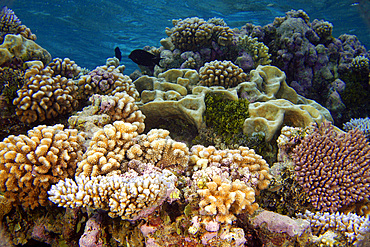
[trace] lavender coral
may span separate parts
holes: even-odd
[[[343,129],[347,131],[357,128],[364,133],[363,134],[370,140],[370,118],[368,117],[364,118],[351,119],[348,123],[347,121],[343,126]]]
[[[15,15],[14,11],[10,9],[5,6],[1,9],[0,14],[0,43],[2,43],[4,36],[8,34],[20,34],[26,38],[32,40],[36,40],[36,35],[31,33],[30,29],[28,28],[24,25],[22,25],[20,19]]]
[[[337,233],[343,234],[347,239],[347,243],[353,246],[368,246],[364,243],[369,240],[368,239],[370,232],[370,220],[366,217],[361,217],[355,214],[351,213],[346,214],[337,212],[336,214],[332,213],[324,212],[326,213],[319,212],[313,213],[307,210],[304,214],[298,214],[297,216],[301,218],[305,219],[309,221],[312,229],[315,234],[322,234],[329,231],[334,231]]]
[[[312,134],[307,135],[302,139],[300,144],[293,149],[292,156],[295,166],[295,172],[298,181],[308,195],[313,206],[319,210],[326,211],[335,212],[342,207],[369,198],[370,174],[370,146],[362,132],[355,130],[350,130],[348,133],[342,134],[337,133],[329,122],[323,122],[321,126],[316,128]]]

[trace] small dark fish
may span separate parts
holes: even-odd
[[[115,57],[120,61],[121,61],[122,55],[121,51],[120,51],[119,47],[116,47],[114,51],[115,51]]]
[[[153,54],[144,50],[139,49],[135,49],[137,50],[134,50],[130,53],[129,58],[134,62],[139,65],[145,66],[147,67],[154,68],[155,65],[159,65],[159,63],[161,59],[160,57]]]

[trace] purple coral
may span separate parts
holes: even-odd
[[[85,229],[84,232],[79,241],[79,246],[82,247],[102,247],[103,245],[102,234],[103,230],[102,227],[102,215],[98,213],[89,218],[89,219],[86,223]]]

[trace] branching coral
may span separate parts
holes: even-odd
[[[36,40],[36,35],[31,33],[30,29],[25,26],[26,25],[21,25],[21,21],[19,19],[15,14],[13,10],[9,9],[5,5],[0,12],[0,43],[2,43],[3,39],[6,34],[20,34],[26,38],[32,40]]]
[[[329,22],[321,20],[322,21],[320,21],[316,19],[312,22],[311,26],[312,24],[313,29],[321,39],[323,41],[328,41],[328,39],[334,38],[332,37],[332,33],[333,25]]]
[[[267,188],[272,177],[269,172],[269,166],[263,158],[255,153],[254,150],[246,147],[239,147],[239,149],[231,150],[218,150],[212,146],[206,147],[200,145],[196,145],[191,148],[190,165],[193,165],[194,170],[206,170],[206,173],[201,172],[200,174],[194,173],[193,177],[197,180],[201,180],[205,178],[206,180],[211,179],[211,174],[220,175],[226,172],[225,178],[229,179],[233,181],[238,179],[244,182],[249,186],[254,188],[258,195],[260,190]],[[213,167],[209,170],[205,169],[208,167]],[[215,170],[219,169],[220,173]]]
[[[80,67],[73,61],[68,58],[60,59],[62,58],[54,58],[48,65],[54,72],[53,76],[60,75],[63,77],[70,78],[74,78],[79,75],[79,74],[81,71],[81,67]]]
[[[245,52],[252,57],[253,61],[253,68],[255,68],[259,65],[269,65],[271,62],[270,58],[272,54],[269,54],[269,49],[264,43],[260,42],[259,42],[257,37],[253,38],[247,35],[243,35],[245,36],[239,36],[238,45],[239,49],[240,49]],[[242,57],[238,57],[236,61],[237,64],[243,63],[243,55]]]
[[[51,190],[48,192],[50,200],[60,206],[69,207],[88,207],[96,209],[108,210],[111,217],[116,217],[120,216],[122,219],[135,220],[148,216],[169,197],[171,193],[175,188],[176,176],[166,169],[161,172],[155,172],[145,173],[141,175],[129,175],[125,176],[115,175],[91,177],[91,178],[82,175],[76,177],[76,183],[73,179],[60,180],[57,184],[52,186]]]
[[[17,106],[16,113],[23,122],[31,123],[37,121],[41,122],[46,119],[50,119],[63,114],[71,112],[76,109],[79,103],[76,97],[77,93],[77,87],[72,80],[60,76],[60,75],[53,77],[54,71],[49,67],[44,68],[40,65],[35,65],[26,71],[25,76],[26,82],[21,89],[17,91],[18,97],[14,99],[13,104]]]
[[[302,140],[300,144],[293,149],[292,156],[295,166],[297,179],[300,184],[308,194],[312,203],[318,210],[335,212],[340,208],[365,199],[369,197],[370,175],[370,146],[362,132],[355,130],[351,130],[347,133],[343,134],[338,134],[333,128],[329,122],[325,122],[310,135],[306,135]]]
[[[92,71],[87,75],[81,76],[78,82],[80,94],[84,94],[90,96],[93,94],[113,95],[117,92],[121,92],[124,91],[131,96],[136,99],[139,95],[133,83],[129,76],[123,75],[116,67],[112,65],[113,66],[100,66]]]
[[[317,234],[323,234],[328,231],[334,231],[341,234],[345,235],[347,239],[348,244],[355,246],[366,246],[361,243],[366,241],[370,233],[370,223],[369,219],[365,217],[361,217],[355,214],[351,213],[346,214],[342,213],[332,213],[324,212],[326,213],[318,212],[314,213],[307,211],[303,214],[296,215],[309,221],[312,229]]]
[[[135,102],[134,98],[130,96],[125,92],[119,92],[112,95],[101,95],[95,94],[91,96],[89,100],[91,101],[92,105],[86,107],[81,111],[72,116],[68,119],[69,127],[77,129],[86,133],[91,137],[97,128],[101,128],[105,125],[120,120],[137,126],[137,132],[142,133],[145,128],[144,120],[145,116],[139,109]]]
[[[352,119],[348,122],[347,122],[343,125],[343,129],[346,131],[353,130],[356,128],[357,128],[364,133],[363,134],[370,140],[370,118],[368,117],[364,118]]]
[[[85,155],[83,160],[78,164],[77,175],[81,174],[87,176],[94,176],[103,175],[116,170],[126,170],[127,168],[125,164],[134,159],[154,164],[162,168],[172,167],[175,172],[183,172],[188,162],[188,148],[184,143],[176,142],[169,138],[169,132],[165,130],[161,130],[153,129],[145,135],[138,135],[137,130],[137,126],[121,121],[117,121],[112,124],[104,126],[103,130],[96,132]]]
[[[222,86],[226,88],[235,87],[240,83],[246,81],[247,77],[243,70],[231,62],[229,61],[220,61],[216,60],[208,63],[205,63],[203,67],[201,67],[199,71],[199,75],[200,79],[199,84],[209,86]]]
[[[12,100],[16,97],[17,93],[16,92],[23,86],[24,82],[24,73],[22,70],[9,68],[10,67],[3,67],[5,68],[0,68],[0,81],[3,83],[0,83],[0,93],[2,97],[4,97],[7,103],[8,104],[12,105]]]
[[[49,127],[42,125],[36,127],[29,131],[27,136],[25,135],[14,136],[12,135],[0,142],[0,187],[3,192],[5,197],[13,201],[26,207],[34,208],[39,205],[46,206],[48,203],[46,191],[49,189],[50,185],[57,182],[58,180],[73,176],[76,168],[77,162],[81,160],[83,152],[82,145],[84,137],[75,130],[67,129],[63,130],[64,125],[57,125]]]
[[[254,203],[255,197],[255,193],[253,188],[247,186],[244,182],[237,180],[231,182],[227,180],[222,181],[221,176],[214,176],[211,181],[205,184],[205,189],[201,189],[196,192],[201,196],[202,199],[199,204],[200,208],[200,213],[204,215],[210,215],[215,217],[216,221],[223,223],[227,223],[231,224],[233,220],[237,219],[235,215],[243,212],[247,212],[251,215],[258,208],[258,204]]]

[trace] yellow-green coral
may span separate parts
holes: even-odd
[[[174,27],[170,29],[171,28],[166,28],[166,32],[177,49],[178,48],[184,51],[194,51],[204,47],[210,46],[213,40],[216,43],[221,46],[226,46],[231,44],[233,39],[234,33],[232,29],[219,19],[210,19],[209,21],[196,17],[181,19],[172,21]]]
[[[229,100],[222,97],[222,95],[214,94],[207,94],[205,98],[206,109],[204,115],[205,121],[207,126],[214,128],[217,133],[225,138],[225,143],[230,143],[232,135],[237,134],[242,131],[242,129],[245,119],[249,116],[248,112],[248,108],[249,102],[247,99],[240,99],[236,101]]]
[[[252,56],[255,68],[259,65],[267,65],[271,63],[271,54],[269,54],[269,48],[263,43],[258,41],[257,37],[253,38],[249,36],[245,35],[241,37],[240,36],[238,42],[238,46],[243,50],[247,52],[248,54]],[[239,58],[238,57],[237,62]]]

